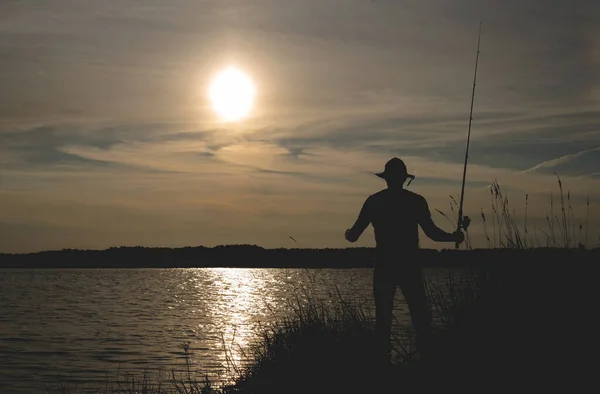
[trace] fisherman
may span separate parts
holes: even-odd
[[[464,241],[464,235],[461,230],[450,234],[436,226],[431,217],[427,201],[420,195],[404,189],[404,184],[408,178],[414,179],[414,175],[408,174],[406,165],[401,159],[394,157],[387,162],[383,172],[375,174],[386,181],[387,188],[369,196],[364,203],[355,224],[345,232],[345,239],[350,242],[356,242],[369,224],[373,225],[376,243],[376,257],[373,278],[373,288],[376,310],[376,350],[381,362],[389,365],[391,354],[390,338],[393,313],[393,302],[397,286],[399,285],[410,310],[411,320],[417,336],[417,348],[423,357],[428,347],[431,331],[431,314],[425,291],[421,268],[416,257],[419,246],[418,224],[426,235],[435,242],[452,242],[460,244]]]

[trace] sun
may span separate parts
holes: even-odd
[[[245,73],[237,68],[231,66],[218,73],[214,78],[210,86],[209,95],[214,110],[224,121],[238,121],[248,116],[254,104],[255,92],[254,84],[251,78]]]

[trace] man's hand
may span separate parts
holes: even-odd
[[[464,216],[462,219],[461,228],[465,230],[467,230],[471,222],[471,220],[469,216]]]
[[[346,240],[350,242],[355,242],[357,241],[357,237],[356,239],[352,238],[349,238],[350,229],[348,229],[345,231],[345,235],[344,235]]]
[[[463,232],[459,230],[453,233],[454,241],[454,242],[459,244],[463,242],[465,237]]]

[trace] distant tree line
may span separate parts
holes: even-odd
[[[275,268],[279,267],[300,268],[367,268],[372,267],[376,254],[374,247],[332,248],[315,248],[289,249],[285,248],[267,249],[254,245],[240,244],[242,245],[219,245],[214,247],[192,246],[178,248],[131,246],[112,247],[104,250],[67,249],[23,254],[0,254],[0,268],[150,268],[189,267],[230,267]],[[423,249],[413,254],[402,256],[406,259],[416,259],[425,266],[459,266],[499,264],[552,264],[558,261],[563,263],[600,262],[600,248],[589,250],[557,248],[536,248],[532,249],[486,249],[464,250],[441,250]]]

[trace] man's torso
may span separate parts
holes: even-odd
[[[405,254],[411,251],[416,251],[419,247],[418,225],[425,215],[429,215],[427,205],[423,197],[415,193],[403,189],[397,190],[385,189],[370,196],[369,207],[371,222],[374,228],[378,258],[389,257],[399,254]]]

